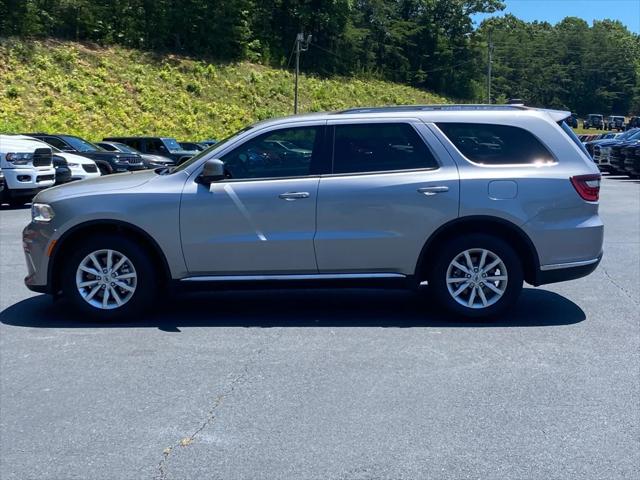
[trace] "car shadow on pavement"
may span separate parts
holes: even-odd
[[[412,292],[388,290],[290,290],[240,291],[174,295],[154,311],[141,318],[107,323],[95,322],[71,312],[70,306],[64,301],[53,302],[49,296],[41,295],[24,300],[0,312],[0,322],[7,325],[37,328],[128,328],[151,327],[170,332],[180,332],[179,327],[363,327],[409,328],[416,327],[525,327],[569,325],[583,321],[586,317],[581,308],[563,296],[541,289],[528,288],[523,290],[521,298],[515,308],[505,316],[489,321],[466,320],[453,317],[432,307],[429,298]]]

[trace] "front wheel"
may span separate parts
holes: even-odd
[[[103,235],[99,237],[91,237],[74,248],[64,268],[62,282],[63,294],[81,311],[101,320],[109,320],[136,315],[149,308],[153,301],[157,285],[155,267],[142,248],[128,238],[114,235]]]
[[[521,262],[513,248],[499,238],[483,234],[471,234],[448,242],[440,253],[429,278],[429,285],[437,301],[447,310],[455,314],[474,318],[498,316],[514,305],[521,291],[523,282],[523,272]]]

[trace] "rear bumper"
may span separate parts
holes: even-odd
[[[597,258],[583,261],[563,264],[547,265],[542,265],[537,272],[534,285],[536,286],[567,281],[584,277],[595,271],[601,261],[603,254],[601,253]]]

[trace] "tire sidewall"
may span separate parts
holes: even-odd
[[[523,281],[523,275],[522,262],[512,247],[508,243],[497,237],[484,234],[471,234],[447,242],[435,263],[429,277],[429,286],[435,299],[447,312],[466,317],[475,318],[496,317],[506,312],[517,300],[522,289]],[[497,255],[504,263],[507,270],[508,278],[507,287],[504,294],[495,304],[483,309],[474,309],[465,307],[456,302],[447,288],[446,277],[447,271],[451,261],[465,250],[479,248],[488,250]]]
[[[153,302],[157,285],[156,274],[153,263],[144,249],[128,237],[113,235],[103,235],[90,237],[74,247],[63,269],[62,276],[62,288],[64,296],[82,313],[86,314],[95,319],[105,321],[120,319],[140,314],[149,308]],[[92,306],[83,299],[76,287],[76,270],[85,257],[96,250],[109,249],[117,251],[125,255],[132,263],[135,269],[137,277],[136,290],[130,300],[121,307],[110,310],[101,310]]]

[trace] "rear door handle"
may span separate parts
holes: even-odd
[[[417,190],[418,192],[423,194],[427,196],[432,196],[438,193],[442,193],[450,191],[448,186],[430,186],[428,187],[422,187]]]
[[[310,195],[309,192],[287,192],[279,195],[279,198],[284,200],[291,201],[299,199],[309,198]]]

